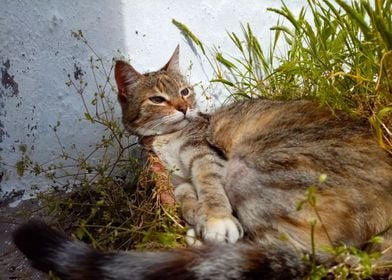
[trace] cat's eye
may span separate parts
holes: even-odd
[[[166,99],[160,96],[152,96],[154,97],[150,97],[149,100],[156,104],[158,104],[162,103],[166,101]]]
[[[183,88],[185,89],[182,89],[180,93],[181,93],[182,96],[187,96],[189,93],[189,89],[187,88]]]

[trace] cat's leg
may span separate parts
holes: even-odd
[[[198,200],[196,192],[193,186],[188,182],[184,182],[182,183],[177,185],[173,185],[175,186],[174,194],[177,202],[180,206],[182,216],[187,223],[188,224],[193,227],[196,223],[195,217],[198,205]]]
[[[190,246],[199,246],[203,244],[197,237],[195,228],[196,222],[196,215],[198,204],[198,200],[196,192],[193,186],[188,182],[183,182],[174,184],[172,180],[174,187],[174,193],[176,200],[180,207],[182,216],[185,221],[189,227],[187,232],[185,238],[186,243]]]
[[[206,153],[194,159],[191,170],[192,182],[197,192],[199,203],[196,219],[196,233],[205,241],[234,243],[243,236],[242,227],[238,221],[233,215],[233,211],[223,186],[222,178],[225,171],[225,162],[219,159],[215,154],[210,153]]]

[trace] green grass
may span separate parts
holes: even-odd
[[[340,0],[332,1],[327,0],[317,1],[308,0],[308,9],[302,8],[298,14],[294,14],[283,2],[280,9],[267,9],[279,16],[278,22],[270,28],[273,33],[273,40],[269,42],[260,42],[249,23],[242,26],[242,35],[228,31],[227,35],[238,53],[227,55],[221,48],[205,46],[199,38],[186,25],[175,20],[173,22],[189,40],[195,43],[212,67],[215,76],[210,81],[222,84],[227,90],[231,99],[252,98],[256,97],[287,100],[303,98],[317,101],[334,109],[344,110],[354,115],[368,118],[372,124],[381,146],[391,152],[392,146],[392,18],[391,0],[375,1],[371,4],[367,1],[354,1],[350,4]],[[279,48],[283,42],[285,48]]]

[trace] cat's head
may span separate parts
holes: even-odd
[[[186,81],[179,71],[179,47],[177,47],[169,61],[159,71],[141,74],[126,62],[120,60],[115,63],[115,78],[118,89],[118,99],[122,109],[123,123],[126,129],[133,134],[140,136],[144,136],[165,134],[180,130],[185,127],[196,114],[196,101],[193,89]]]

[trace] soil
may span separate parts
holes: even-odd
[[[47,279],[45,275],[33,269],[30,265],[28,260],[15,247],[12,242],[12,232],[21,224],[31,218],[41,218],[45,219],[46,217],[42,205],[41,207],[36,199],[21,201],[16,207],[11,207],[5,203],[0,204],[0,280],[15,279],[35,279],[39,280],[43,279]]]

